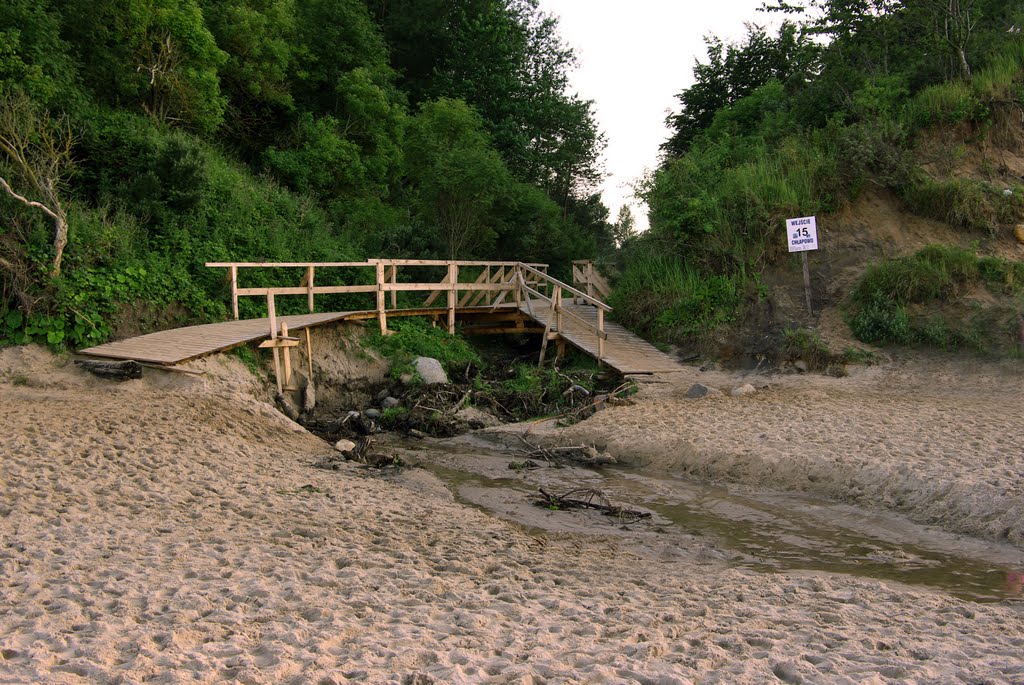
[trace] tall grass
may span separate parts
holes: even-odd
[[[626,325],[663,340],[677,342],[700,337],[731,321],[736,317],[750,283],[744,270],[730,275],[710,274],[682,261],[668,252],[645,248],[632,255],[612,294],[611,303],[615,310],[615,317]]]

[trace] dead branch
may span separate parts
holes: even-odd
[[[574,489],[560,495],[552,495],[539,487],[540,498],[533,500],[535,504],[546,508],[560,510],[582,508],[592,509],[628,522],[634,522],[652,517],[651,513],[617,506],[613,505],[604,493],[599,490],[586,488]]]

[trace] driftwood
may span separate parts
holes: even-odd
[[[571,490],[561,495],[552,495],[541,488],[539,489],[540,497],[533,501],[538,506],[556,510],[560,510],[584,508],[593,509],[628,522],[633,522],[652,517],[651,513],[615,506],[608,499],[600,490],[584,488]]]
[[[600,452],[592,446],[582,445],[543,448],[532,444],[520,436],[520,440],[531,449],[521,452],[521,456],[526,460],[539,459],[549,462],[556,462],[569,461],[590,466],[610,465],[618,463],[614,457],[605,452]]]
[[[99,377],[114,380],[122,381],[142,378],[142,365],[138,362],[133,360],[117,361],[104,361],[76,359],[75,364]]]

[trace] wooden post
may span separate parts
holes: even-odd
[[[268,293],[267,298],[267,304],[270,329],[270,339],[273,341],[277,339],[277,327],[274,293]],[[275,376],[278,392],[283,392],[283,388],[280,363],[280,356],[278,348],[274,347],[272,350],[274,361]]]
[[[397,266],[393,264],[391,268],[390,281],[391,285],[395,287],[397,280]],[[397,290],[392,288],[391,295],[391,303],[392,309],[397,309]]]
[[[809,314],[814,315],[812,304],[810,276],[809,272],[808,251],[801,251],[803,275],[804,282],[806,301]]]
[[[238,285],[238,270],[237,266],[231,266],[230,269],[231,293],[232,297],[232,307],[233,315],[235,320],[239,320]]]
[[[448,270],[449,276],[448,305],[448,330],[449,334],[455,334],[455,309],[457,301],[457,291],[456,287],[458,283],[458,265],[454,263],[449,263]]]
[[[379,261],[376,265],[377,302],[377,311],[380,329],[380,334],[387,335],[387,324],[385,306],[385,296],[384,285],[385,281],[384,274],[384,264]]]
[[[311,347],[311,338],[310,327],[308,326],[304,329],[305,335],[307,357],[308,375],[307,380],[311,385],[313,381],[313,367]]]
[[[553,305],[555,313],[555,329],[561,334],[563,330],[562,325],[562,291],[561,286],[556,285],[553,295]]]
[[[598,339],[598,360],[599,364],[603,360],[604,352],[604,309],[600,307],[597,307]]]
[[[284,389],[292,390],[292,373],[290,353],[290,348],[285,347],[283,351],[284,382],[283,385]],[[284,339],[288,337],[288,328],[286,323],[282,321],[281,328],[281,335]]]
[[[595,297],[594,286],[594,266],[592,261],[588,261],[586,273],[587,295],[591,297]]]
[[[306,279],[307,283],[307,291],[308,311],[313,314],[314,310],[314,266],[310,265],[307,269]]]

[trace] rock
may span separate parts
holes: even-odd
[[[410,429],[408,432],[408,436],[418,439],[424,439],[430,436],[427,434],[417,429]]]
[[[364,411],[363,414],[366,418],[373,420],[378,420],[381,418],[382,414],[380,410],[373,408],[369,408]]]
[[[1024,244],[1024,224],[1018,224],[1014,229],[1014,235],[1019,243]]]
[[[475,429],[493,427],[502,425],[501,421],[489,413],[474,407],[466,407],[455,413],[455,418]]]
[[[740,386],[735,387],[730,390],[730,396],[737,397],[757,392],[753,385],[748,383]]]
[[[350,452],[355,449],[356,443],[350,440],[345,439],[341,439],[334,444],[335,449],[340,452]]]
[[[692,399],[701,398],[706,396],[720,393],[720,391],[709,386],[699,383],[694,383],[686,393],[686,397]]]
[[[384,402],[383,401],[392,394],[389,388],[386,388],[377,393],[374,400],[378,403]]]
[[[387,409],[395,407],[400,405],[401,403],[399,400],[391,396],[387,396],[380,401],[381,407]]]
[[[426,357],[417,357],[413,363],[416,370],[425,385],[445,384],[449,383],[448,377],[443,368],[438,360]]]
[[[809,367],[806,361],[799,359],[794,362],[794,367],[798,371],[802,373],[806,373],[809,369]]]

